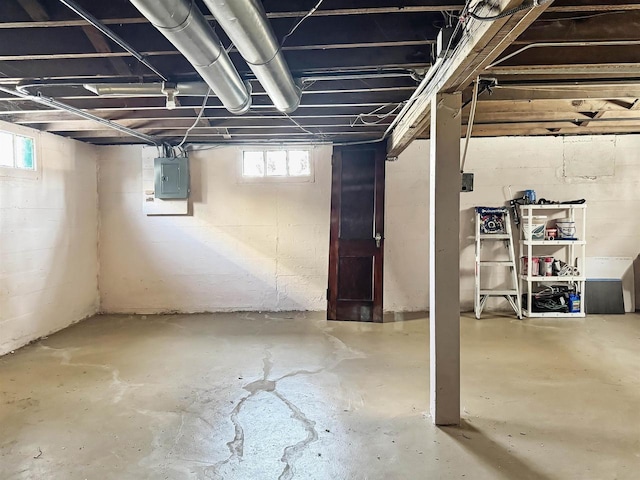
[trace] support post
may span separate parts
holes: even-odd
[[[430,312],[430,410],[433,421],[436,425],[456,425],[460,423],[460,324],[459,241],[460,221],[459,216],[461,179],[460,164],[461,110],[461,94],[435,94],[432,100],[431,113],[430,160]]]

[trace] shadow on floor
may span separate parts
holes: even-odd
[[[479,459],[482,463],[495,470],[496,478],[517,479],[546,480],[552,478],[532,465],[527,463],[504,446],[497,443],[463,418],[460,426],[440,427],[441,431],[448,435],[451,439],[459,443],[463,449]]]

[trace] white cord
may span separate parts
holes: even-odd
[[[284,112],[282,113],[293,123],[304,132],[314,136],[319,136],[324,139],[325,135],[323,133],[319,132],[320,133],[315,133],[307,129],[301,125],[293,118],[288,114]]]
[[[368,113],[362,113],[358,114],[354,120],[350,124],[351,127],[354,127],[358,121],[361,121],[363,125],[369,126],[373,126],[377,125],[392,115],[401,108],[403,107],[405,102],[401,102],[397,104],[393,103],[388,103],[379,107]],[[379,111],[383,109],[392,105],[396,105],[392,110],[385,114],[380,114],[376,115]],[[367,121],[363,118],[367,117],[371,117],[372,116],[377,117],[377,120],[372,122]]]
[[[194,129],[200,120],[205,110],[207,102],[211,92],[211,88],[209,88],[205,96],[199,113],[194,123],[189,128],[186,132],[184,137],[181,142],[177,145],[178,149],[182,147],[186,141],[190,132]]]
[[[285,42],[306,19],[315,13],[315,12],[323,2],[325,0],[319,0],[313,8],[297,22],[293,28],[284,36],[281,42],[280,47],[281,48],[283,47]]]
[[[479,91],[479,76],[474,85],[473,91],[473,95],[469,118],[467,124],[467,131],[463,154],[461,164],[461,173],[464,173],[464,169],[466,161],[469,143],[471,136],[474,123],[476,109]]]

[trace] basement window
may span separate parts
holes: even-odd
[[[312,167],[310,151],[303,149],[266,149],[264,150],[244,150],[242,153],[242,176],[244,180],[261,180],[310,181],[312,174]]]
[[[24,136],[5,131],[0,131],[0,167],[11,168],[26,170],[35,170],[35,142],[32,137]]]

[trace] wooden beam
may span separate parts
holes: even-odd
[[[531,25],[518,39],[514,44],[529,44],[541,42],[566,42],[612,40],[637,40],[640,27],[640,9],[633,11],[624,11],[609,15],[582,19],[560,18],[553,21],[538,21]]]
[[[501,100],[520,100],[524,101],[539,100],[570,100],[593,99],[640,98],[640,82],[602,82],[595,84],[591,82],[577,82],[573,85],[553,83],[536,85],[530,84],[505,84],[497,86],[490,97],[485,97],[478,102],[479,104],[485,99],[496,101]]]
[[[388,142],[388,154],[395,157],[404,150],[409,144],[425,127],[429,120],[431,98],[440,91],[451,92],[465,88],[473,77],[493,61],[531,24],[552,4],[552,2],[493,22],[468,21],[467,33],[456,47],[451,56],[442,62],[441,68],[428,78],[420,96],[407,110],[402,119],[394,129]],[[501,0],[495,3],[499,6],[499,11],[505,11],[521,4],[519,0]],[[486,9],[480,14],[489,14]]]
[[[261,117],[220,119],[216,118],[202,118],[200,124],[194,128],[237,128],[241,129],[250,128],[300,128],[291,122],[291,119],[282,115],[277,117],[273,116],[265,119]],[[141,129],[165,129],[170,130],[179,129],[183,130],[191,126],[195,120],[195,116],[189,117],[169,119],[119,119],[118,123],[130,128]],[[361,129],[367,125],[353,122],[354,117],[345,117],[339,118],[326,117],[320,118],[295,119],[297,123],[305,127],[316,128],[341,127],[346,130],[355,129]],[[52,122],[43,122],[33,125],[44,131],[73,131],[96,130],[96,123],[86,120],[79,120],[75,120]],[[390,120],[377,124],[381,129],[389,124]]]
[[[546,112],[565,112],[568,114],[579,114],[582,112],[596,112],[600,110],[608,110],[620,112],[627,111],[630,102],[613,100],[613,99],[602,100],[598,99],[591,100],[587,99],[537,100],[495,100],[488,96],[489,100],[483,100],[478,102],[477,111],[477,115],[482,115],[486,114],[495,115],[509,114],[516,115],[538,114]],[[471,107],[468,105],[466,111]]]
[[[556,13],[599,12],[629,11],[636,10],[640,10],[640,4],[637,2],[622,2],[614,0],[607,1],[600,1],[593,3],[588,3],[581,1],[573,2],[575,5],[562,5],[552,6],[548,9],[548,13]]]
[[[108,43],[102,34],[95,29],[95,27],[89,25],[85,22],[81,27],[84,33],[96,50],[96,58],[104,57],[104,55],[113,53]],[[46,22],[50,20],[49,14],[39,0],[18,0],[22,7],[35,22]],[[109,61],[113,66],[117,74],[122,75],[133,75],[127,64],[119,57],[110,57]],[[127,52],[125,55],[130,56]]]
[[[11,61],[34,61],[103,58],[118,59],[122,57],[132,57],[129,52],[113,52],[103,36],[95,28],[83,25],[82,29],[95,48],[97,52],[77,53],[26,54],[22,55],[0,55],[0,61],[6,62]],[[324,44],[293,46],[283,46],[282,51],[337,50],[369,48],[374,49],[392,47],[425,46],[433,44],[432,40],[414,40],[410,41],[371,42]],[[147,51],[139,53],[147,57],[156,56],[169,56],[182,55],[178,50]],[[130,77],[131,73],[127,66],[126,73],[119,73]],[[236,48],[232,48],[231,52],[237,52]]]
[[[640,122],[640,113],[636,110],[631,110],[618,106],[617,110],[609,108],[609,102],[603,102],[602,110],[586,111],[556,111],[551,106],[546,110],[521,111],[504,109],[500,111],[478,107],[476,114],[475,126],[491,126],[496,124],[509,125],[521,125],[540,124],[540,127],[559,128],[558,124],[564,125],[575,124],[586,126],[591,122],[604,126],[613,122],[622,125],[631,122]],[[8,119],[13,122],[38,128],[45,131],[83,131],[96,130],[95,123],[68,115],[63,118],[59,112],[51,112],[47,115],[23,115],[19,117],[13,116]],[[250,115],[239,118],[234,116],[216,117],[203,117],[196,131],[203,127],[228,128],[295,128],[288,118],[278,115],[261,116]],[[162,117],[150,113],[148,117],[122,118],[116,115],[106,116],[111,120],[117,120],[120,124],[130,128],[149,129],[183,130],[192,125],[197,113],[195,109],[190,115],[186,112],[179,117],[180,111],[171,111],[169,116]],[[357,115],[341,115],[295,116],[296,121],[305,127],[320,128],[340,126],[347,130],[362,128],[362,123],[352,124]],[[389,119],[379,124],[381,128],[389,124],[394,115],[390,115]],[[466,125],[469,115],[463,113],[462,123]],[[594,104],[593,108],[600,107]]]
[[[591,121],[596,120],[601,118],[608,113],[607,112],[606,110],[601,110],[592,115],[590,119],[579,122],[578,123],[579,127],[584,127],[588,126]]]
[[[30,18],[36,22],[45,22],[50,20],[50,17],[48,13],[38,0],[18,0],[18,2],[22,8],[26,11]]]
[[[602,125],[582,127],[572,124],[568,124],[564,126],[545,126],[532,124],[520,125],[482,125],[478,126],[474,125],[473,132],[474,137],[526,136],[553,135],[588,135],[611,134],[636,133],[640,132],[640,123],[633,125]],[[463,128],[462,135],[467,131]]]
[[[136,103],[132,105],[118,106],[94,105],[91,109],[86,106],[80,107],[104,118],[109,115],[113,115],[119,118],[134,118],[138,114],[151,112],[152,115],[167,111],[165,105],[145,105]],[[326,103],[306,104],[302,105],[296,112],[300,112],[304,110],[315,111],[328,111],[333,112],[345,109],[352,110],[357,108],[357,114],[380,107],[386,107],[390,104],[386,102],[365,102],[361,103],[353,103],[331,104]],[[41,108],[28,108],[25,106],[19,109],[19,104],[13,105],[9,103],[9,108],[5,110],[0,110],[0,116],[11,117],[17,115],[31,115],[38,116],[48,112],[48,110]],[[271,105],[252,105],[251,111],[254,113],[264,112],[270,114],[276,112],[275,108]],[[207,105],[207,115],[211,116],[213,112],[218,112],[227,113],[222,105]],[[193,106],[187,107],[183,106],[179,106],[173,111],[186,110],[192,110]]]
[[[594,112],[559,112],[555,111],[533,112],[511,112],[493,113],[495,112],[484,113],[476,112],[475,123],[480,124],[507,123],[536,122],[571,122],[585,126],[592,122],[595,123],[601,123],[611,121],[629,121],[640,122],[640,113],[637,111],[630,111],[603,110]],[[463,123],[466,123],[467,117],[466,114],[463,118]]]
[[[339,16],[366,15],[405,14],[450,11],[460,11],[464,2],[443,1],[438,3],[433,2],[429,5],[415,6],[378,7],[360,8],[320,9],[313,13],[313,17]],[[72,20],[22,22],[0,22],[0,29],[27,28],[51,28],[78,27],[89,24],[85,20]],[[143,24],[148,23],[148,19],[141,17],[128,17],[124,18],[108,18],[100,20],[106,25]],[[284,12],[267,12],[267,17],[271,19],[284,18],[299,18],[305,16],[309,11],[288,11]],[[204,15],[208,21],[216,21],[212,15]],[[27,2],[35,0],[19,0]]]
[[[350,100],[356,95],[386,94],[388,99],[390,95],[396,96],[403,96],[408,95],[416,89],[412,86],[399,86],[360,88],[337,88],[333,89],[321,88],[316,88],[315,90],[313,86],[301,92],[306,99],[312,95],[348,96]],[[54,95],[58,100],[69,101],[81,101],[85,100],[89,102],[98,98],[108,99],[121,102],[128,98],[134,99],[145,98],[164,98],[163,94],[151,95],[130,94],[124,95],[99,97],[85,90],[83,95]],[[268,96],[266,92],[257,90],[252,93],[253,97],[259,97],[264,99]],[[0,103],[13,99],[9,96],[4,96],[0,98]],[[201,98],[205,95],[186,95],[182,98],[193,98],[197,97]],[[24,98],[23,101],[29,101]],[[399,101],[403,101],[402,97]]]
[[[304,132],[300,130],[279,128],[279,129],[252,131],[248,129],[240,132],[229,128],[231,136],[244,139],[261,138],[261,137],[274,139],[284,138],[284,139],[300,137],[310,138],[318,140],[330,141],[330,137],[341,138],[348,140],[366,138],[379,138],[381,131],[374,129],[367,131],[322,131],[322,129],[310,129],[313,133]],[[94,130],[96,131],[58,132],[58,134],[78,139],[82,139],[124,137],[133,138],[129,135],[113,130]],[[211,141],[216,141],[226,134],[226,129],[207,128],[193,135],[193,137],[207,138]],[[165,131],[156,131],[155,137],[159,137],[180,138],[184,135],[184,131],[173,130]],[[188,141],[193,142],[191,134]]]
[[[83,26],[82,30],[96,50],[98,57],[104,57],[104,55],[113,53],[109,44],[104,35],[92,26]],[[124,60],[119,56],[109,56],[109,61],[113,66],[117,74],[127,76],[132,75],[132,71]],[[122,56],[131,56],[127,53]]]
[[[140,120],[151,121],[155,120],[178,121],[186,119],[194,120],[194,115],[187,110],[181,109],[174,110],[144,110],[104,113],[101,117],[113,120],[131,121]],[[348,107],[332,106],[330,112],[317,108],[309,108],[301,107],[289,116],[299,121],[331,119],[354,120],[356,116],[362,112],[363,108],[359,107]],[[8,121],[28,125],[57,122],[78,122],[78,117],[66,112],[43,110],[29,113],[15,113],[4,117]],[[243,120],[262,120],[266,121],[283,118],[281,113],[269,113],[251,112],[240,117],[230,114],[224,110],[214,110],[207,108],[204,118],[210,121]],[[390,106],[380,111],[386,115],[394,106]],[[4,114],[0,110],[0,115]]]
[[[488,74],[499,75],[519,75],[526,76],[551,75],[561,77],[569,75],[591,75],[595,77],[602,75],[637,75],[640,70],[640,63],[596,63],[592,64],[567,64],[545,65],[499,65],[487,71]]]

